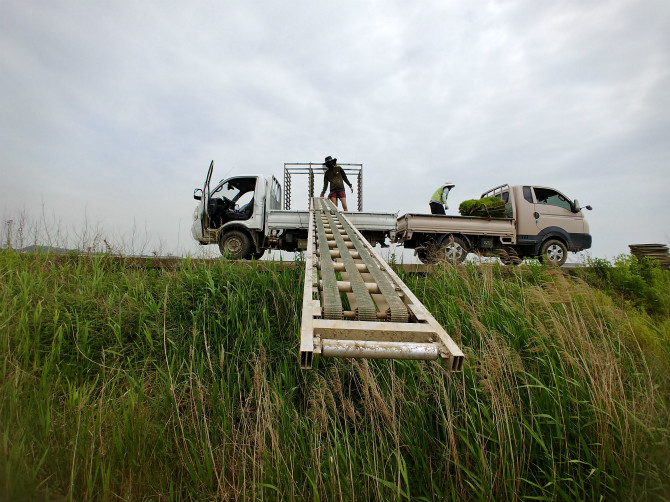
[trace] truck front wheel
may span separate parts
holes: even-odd
[[[219,248],[221,253],[226,259],[246,259],[250,252],[251,243],[249,237],[241,231],[236,230],[232,230],[221,235],[219,241]]]
[[[441,247],[443,251],[444,260],[451,263],[461,263],[466,259],[468,252],[467,244],[462,238],[451,235],[444,237],[441,243]]]
[[[506,248],[502,248],[498,250],[498,256],[502,264],[506,266],[515,265],[520,265],[524,261],[512,247],[508,247]]]
[[[562,241],[555,239],[551,239],[542,244],[539,260],[544,263],[555,265],[560,267],[564,264],[567,258],[567,247]]]

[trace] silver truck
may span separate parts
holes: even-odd
[[[214,165],[211,161],[203,187],[194,190],[194,199],[199,202],[194,211],[191,230],[193,238],[202,245],[217,244],[222,254],[232,259],[258,259],[268,250],[298,251],[306,248],[310,210],[281,209],[291,204],[283,204],[282,187],[276,177],[257,174],[236,175],[225,179],[210,188]],[[350,220],[373,246],[378,242],[384,247],[395,230],[397,213],[352,212],[346,213]],[[308,167],[302,168],[309,177],[309,189],[313,197],[315,175],[323,174],[319,163],[300,164]],[[285,163],[285,185],[290,185],[290,178],[286,176],[287,168]],[[358,190],[362,184],[360,176],[362,166],[357,171],[359,177]],[[358,195],[359,207],[362,208],[362,198]]]
[[[582,209],[591,210],[590,206],[580,207],[578,200],[572,200],[553,188],[537,186],[519,185],[512,186],[505,184],[483,193],[481,197],[498,197],[506,203],[506,218],[488,218],[465,216],[407,214],[398,218],[395,241],[406,248],[415,249],[415,253],[423,263],[433,263],[440,260],[462,262],[471,251],[486,256],[498,256],[504,264],[519,264],[524,257],[536,257],[559,266],[565,263],[568,251],[577,252],[591,247],[592,239]]]

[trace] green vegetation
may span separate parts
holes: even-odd
[[[466,200],[459,205],[459,213],[464,216],[472,216],[492,218],[502,218],[506,217],[506,210],[505,203],[500,197],[484,197],[486,198]]]
[[[669,493],[670,405],[670,273],[626,257],[612,264],[601,261],[569,275],[538,263],[510,269],[496,265],[441,267],[428,276],[404,275],[405,281],[465,351],[467,358],[462,374],[448,373],[436,362],[317,360],[314,371],[298,370],[298,346],[303,270],[284,266],[268,271],[221,260],[209,265],[185,260],[177,271],[130,268],[109,256],[79,257],[0,251],[0,500],[661,500]]]

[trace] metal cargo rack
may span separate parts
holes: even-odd
[[[324,171],[324,164],[320,163],[284,163],[284,189],[285,193],[284,204],[284,210],[291,210],[292,186],[292,175],[308,175],[308,196],[310,200],[315,196],[314,190],[315,184],[315,175],[323,175]],[[363,200],[362,196],[363,188],[362,182],[363,168],[362,164],[338,163],[348,177],[353,176],[352,183],[356,182],[357,208],[359,212],[363,211]]]

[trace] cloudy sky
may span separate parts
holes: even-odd
[[[430,194],[447,179],[457,184],[450,197],[450,213],[455,214],[459,203],[501,183],[549,185],[595,209],[587,214],[593,237],[592,256],[609,258],[628,251],[628,243],[670,242],[670,3],[666,0],[629,0],[540,2],[536,0],[484,1],[422,1],[389,0],[322,2],[257,0],[195,2],[124,0],[112,2],[1,0],[0,5],[0,206],[4,221],[25,218],[75,236],[94,229],[115,243],[145,235],[149,247],[180,255],[199,250],[190,237],[194,187],[201,186],[209,161],[215,159],[215,178],[251,172],[281,176],[284,162],[319,162],[327,155],[364,166],[364,209],[374,211],[427,212]]]

